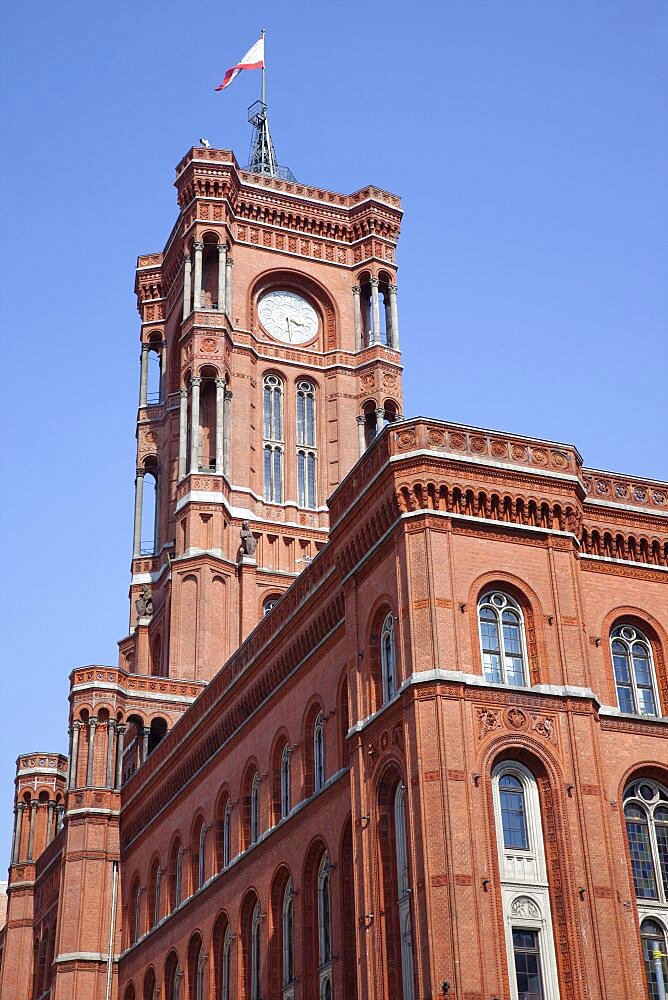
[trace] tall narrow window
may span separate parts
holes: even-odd
[[[654,781],[642,779],[631,784],[626,790],[624,798],[624,811],[635,892],[638,899],[655,900],[664,908],[668,919],[668,790]]]
[[[228,926],[225,933],[223,941],[221,969],[220,1000],[231,1000],[230,995],[230,978],[231,956],[231,949],[232,937],[230,928]]]
[[[657,978],[657,964],[653,956],[655,951],[662,952],[665,956],[668,952],[666,929],[656,919],[644,919],[641,925],[641,936],[644,962],[650,1000],[658,1000],[665,995],[668,988],[668,968],[665,957],[660,963],[661,971],[664,981],[664,993],[660,993]]]
[[[501,811],[504,848],[528,850],[528,843],[524,790],[522,783],[517,776],[511,773],[505,773],[499,779],[499,794]]]
[[[141,899],[142,891],[141,886],[137,883],[134,890],[133,897],[133,917],[132,940],[132,944],[138,941],[141,934]]]
[[[297,383],[297,447],[298,504],[302,507],[313,508],[317,506],[316,491],[316,453],[315,416],[315,391],[313,385],[305,379]]]
[[[325,761],[324,738],[324,716],[321,711],[317,717],[314,724],[313,742],[314,746],[314,790],[318,791],[324,786],[325,778]]]
[[[265,375],[263,389],[264,481],[264,501],[278,503],[282,502],[283,496],[282,484],[283,470],[283,421],[282,417],[283,385],[277,375]]]
[[[176,853],[175,864],[175,871],[174,888],[175,906],[179,906],[182,900],[182,873],[183,851],[180,845]]]
[[[650,643],[642,632],[629,625],[622,625],[613,630],[610,638],[619,707],[622,712],[640,715],[654,716],[658,714],[658,699]]]
[[[390,611],[383,624],[381,634],[381,660],[384,700],[388,701],[396,693],[396,663],[394,629],[394,616]]]
[[[230,862],[231,828],[231,803],[228,801],[225,807],[223,825],[223,867],[227,867]]]
[[[260,781],[259,774],[256,772],[252,780],[250,796],[250,842],[254,843],[259,839],[260,825],[259,802]]]
[[[400,782],[397,787],[394,798],[395,858],[396,866],[400,936],[401,934],[401,956],[403,995],[403,1000],[413,1000],[414,993],[412,931],[410,901],[410,892],[408,868],[408,857],[406,843],[405,786]]]
[[[287,742],[282,751],[280,769],[280,800],[281,818],[287,817],[290,811],[291,806],[290,797],[290,748]]]
[[[251,969],[251,981],[250,1000],[260,1000],[261,964],[261,941],[260,937],[261,917],[259,901],[255,906],[252,917],[250,949]]]
[[[292,880],[289,879],[284,890],[282,912],[282,983],[284,988],[289,986],[293,982],[294,976],[294,908]]]
[[[522,613],[518,603],[502,592],[488,592],[481,597],[478,606],[481,648],[485,679],[490,682],[505,684],[512,686],[524,686],[527,682],[525,642]]]
[[[331,962],[331,908],[330,885],[330,867],[328,855],[325,851],[321,861],[318,874],[318,911],[319,967],[324,966]]]
[[[205,852],[206,826],[203,821],[199,832],[198,853],[198,888],[201,888],[205,882]]]
[[[536,778],[525,766],[515,761],[504,761],[493,770],[492,780],[496,832],[507,957],[512,1000],[557,1000],[559,993],[547,869],[542,834],[540,802]]]

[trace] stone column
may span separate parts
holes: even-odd
[[[141,754],[142,754],[141,759],[142,764],[147,758],[148,754],[149,741],[150,735],[150,728],[144,726],[143,733],[142,747]]]
[[[215,467],[218,474],[222,473],[224,465],[224,425],[225,427],[224,413],[225,379],[221,378],[215,379],[216,391],[216,430],[215,453]]]
[[[36,820],[36,813],[38,804],[37,800],[33,799],[30,804],[30,819],[29,838],[27,856],[28,861],[33,861],[33,855]]]
[[[398,313],[397,304],[397,286],[394,284],[389,284],[390,310],[391,346],[396,350],[400,350],[399,335]]]
[[[14,825],[14,833],[12,851],[11,863],[14,864],[18,863],[20,859],[20,845],[22,833],[23,820],[23,816],[25,809],[25,803],[18,803],[14,811],[15,816]]]
[[[199,470],[200,448],[199,407],[199,402],[201,378],[198,376],[191,377],[191,444],[190,467],[190,474],[196,474]]]
[[[88,724],[89,730],[87,761],[86,784],[89,788],[93,783],[93,774],[95,747],[95,740],[97,721],[96,717],[91,717]]]
[[[54,814],[56,805],[55,800],[49,800],[47,808],[47,818],[46,841],[46,847],[51,841],[56,832],[53,829]]]
[[[116,765],[115,786],[116,790],[120,790],[122,778],[122,766],[124,742],[124,734],[126,728],[124,724],[118,724],[117,727],[116,754]]]
[[[187,389],[184,387],[179,390],[180,400],[179,423],[179,445],[178,468],[178,481],[182,480],[186,476],[187,458]]]
[[[224,312],[226,303],[226,270],[227,248],[227,244],[223,242],[218,244],[218,303],[217,307],[219,312]]]
[[[384,427],[384,419],[385,413],[384,408],[380,407],[376,409],[376,435],[380,434]]]
[[[106,787],[113,788],[114,775],[113,770],[114,760],[115,738],[116,723],[114,719],[109,719],[107,725],[108,740],[107,741],[107,755],[105,785]]]
[[[233,262],[228,253],[226,260],[226,276],[225,299],[225,311],[231,325],[232,323],[232,272]]]
[[[371,343],[380,343],[380,315],[379,292],[379,282],[377,278],[370,278],[372,306],[372,318],[373,326]]]
[[[143,343],[141,348],[140,369],[140,387],[139,406],[144,408],[147,404],[148,369],[149,344]]]
[[[231,463],[231,410],[233,395],[231,391],[226,389],[224,395],[224,441],[223,472],[229,479]]]
[[[201,308],[202,284],[202,266],[203,244],[200,242],[193,243],[195,254],[194,286],[193,301],[193,310],[196,311]]]
[[[358,352],[363,346],[363,332],[360,296],[361,288],[357,285],[352,288],[353,299],[354,319],[355,348]]]
[[[365,429],[366,419],[364,415],[358,415],[356,419],[357,420],[359,453],[360,457],[364,454],[366,448]]]
[[[73,723],[73,729],[72,744],[70,758],[70,768],[68,782],[68,788],[73,788],[77,786],[78,752],[79,736],[79,732],[81,728],[81,722],[77,721]]]
[[[142,467],[136,470],[135,489],[134,528],[133,557],[138,557],[141,553],[141,540],[144,480],[145,471]]]
[[[56,828],[55,833],[58,834],[62,828],[63,824],[64,806],[59,804],[56,808]]]
[[[183,322],[187,319],[191,311],[192,279],[191,280],[192,263],[190,257],[186,256],[184,259],[184,281],[183,304]]]

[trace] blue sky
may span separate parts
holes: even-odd
[[[405,215],[399,258],[399,303],[405,370],[405,411],[572,442],[590,466],[666,478],[667,162],[668,5],[658,0],[466,0],[413,3],[200,3],[195,7],[167,0],[99,5],[72,0],[63,4],[13,4],[5,10],[1,95],[4,155],[0,161],[2,326],[4,374],[1,396],[4,548],[2,690],[4,715],[0,745],[0,872],[9,856],[13,762],[20,751],[66,749],[68,673],[77,664],[116,662],[116,641],[127,631],[139,326],[132,289],[136,254],[161,249],[176,217],[174,166],[202,135],[246,160],[250,139],[245,110],[259,95],[260,73],[242,73],[225,94],[212,89],[266,27],[270,116],[279,158],[304,182],[348,192],[372,182],[402,195]]]

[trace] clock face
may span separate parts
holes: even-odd
[[[302,344],[312,339],[318,331],[318,317],[310,303],[294,292],[277,290],[266,293],[261,300],[258,307],[258,316],[265,330],[273,337],[285,343]]]

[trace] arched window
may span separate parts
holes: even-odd
[[[496,766],[492,775],[493,796],[509,977],[512,1000],[547,1000],[558,995],[556,957],[552,928],[549,889],[542,832],[540,802],[536,778],[526,767],[515,761],[505,761]]]
[[[156,1000],[157,996],[155,971],[153,967],[149,967],[144,976],[143,995],[143,1000]]]
[[[153,864],[149,882],[149,889],[148,902],[151,926],[154,927],[159,923],[160,919],[161,885],[162,868],[161,870],[159,859],[156,859]]]
[[[207,828],[204,822],[202,822],[199,833],[198,848],[198,868],[197,872],[198,878],[198,888],[201,888],[204,884],[206,880],[205,861],[205,844]]]
[[[523,784],[515,774],[505,773],[499,777],[498,785],[504,847],[510,849],[527,850],[529,846],[526,819],[525,797]]]
[[[205,995],[205,965],[207,957],[203,945],[197,959],[196,978],[194,996],[193,1000],[206,1000]]]
[[[330,868],[328,852],[324,852],[318,872],[318,928],[319,950],[319,966],[321,967],[331,963],[332,952],[331,947],[331,908],[330,885]]]
[[[282,416],[283,386],[282,381],[275,375],[265,375],[263,389],[264,481],[264,501],[279,503],[283,500],[282,484],[283,470],[283,420]]]
[[[165,990],[165,1000],[182,1000],[182,992],[181,988],[182,974],[179,961],[176,952],[172,951],[168,954],[165,964],[165,972],[164,976]]]
[[[230,993],[230,978],[231,956],[232,934],[228,925],[223,938],[220,972],[220,1000],[231,1000]]]
[[[253,911],[251,928],[250,955],[251,968],[250,969],[251,977],[250,1000],[261,1000],[260,995],[261,973],[261,939],[260,932],[262,915],[261,915],[259,902],[257,902]]]
[[[256,772],[253,777],[251,785],[250,800],[250,843],[254,843],[258,840],[260,831],[260,807],[259,803],[260,787],[260,778],[258,773]]]
[[[231,853],[230,849],[231,841],[231,803],[228,801],[225,808],[223,826],[223,866],[225,867],[229,866]]]
[[[317,506],[316,493],[316,447],[315,424],[315,391],[313,386],[309,381],[304,380],[297,382],[297,446],[298,505],[302,507],[313,508]]]
[[[481,649],[485,679],[492,683],[499,683],[514,686],[523,686],[527,685],[526,653],[523,618],[520,607],[514,599],[504,593],[494,591],[485,593],[479,600],[478,609]]]
[[[408,861],[406,842],[405,786],[400,782],[397,786],[394,798],[394,810],[395,846],[400,936],[401,934],[401,953],[403,1000],[413,1000],[414,994],[413,954]]]
[[[138,879],[133,884],[131,896],[131,944],[137,943],[141,935],[141,901],[142,889]]]
[[[654,900],[668,908],[668,791],[658,783],[647,779],[640,779],[627,786],[624,798],[624,811],[635,893],[638,899]]]
[[[397,689],[395,644],[394,633],[394,616],[391,611],[384,620],[381,633],[381,659],[383,690],[384,701],[387,701],[392,698]]]
[[[313,738],[314,768],[314,790],[317,791],[323,787],[325,782],[325,757],[324,734],[324,716],[321,711],[316,718],[314,725]]]
[[[280,818],[286,818],[290,811],[291,806],[290,785],[290,760],[291,754],[289,745],[286,743],[282,751],[280,767]]]
[[[180,905],[182,901],[182,865],[183,853],[180,840],[177,839],[174,843],[170,853],[169,876],[169,893],[170,911],[172,911]]]
[[[294,980],[294,908],[292,880],[288,879],[284,892],[282,910],[282,985],[287,988]]]
[[[280,595],[272,595],[265,599],[263,603],[263,616],[265,616],[273,609],[280,599]]]
[[[231,808],[229,795],[225,794],[218,799],[216,814],[216,861],[217,871],[221,871],[229,865],[230,857]]]
[[[653,956],[656,951],[667,954],[668,948],[666,930],[658,920],[652,919],[644,919],[641,924],[641,936],[643,955],[650,1000],[659,1000],[662,995],[659,991],[656,962]],[[662,959],[661,963],[664,986],[663,996],[665,996],[668,983],[666,960]]]
[[[652,656],[651,646],[645,635],[633,626],[627,624],[616,627],[611,633],[610,638],[619,708],[624,713],[652,716],[658,715],[658,700]]]

